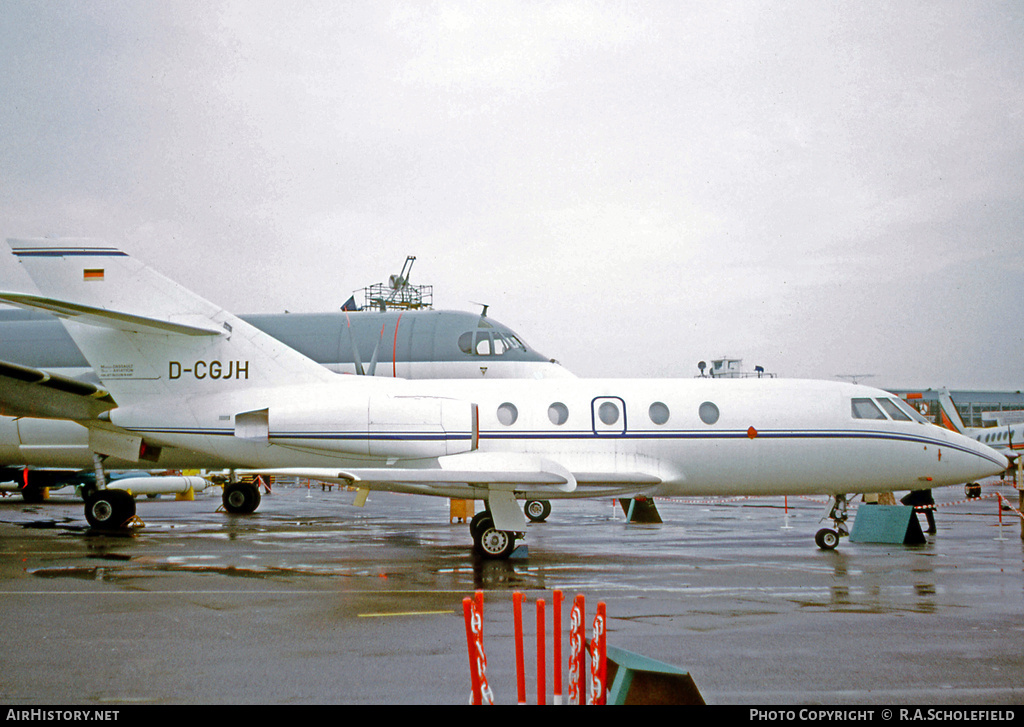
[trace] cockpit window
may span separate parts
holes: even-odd
[[[501,356],[510,350],[517,349],[526,350],[525,346],[516,336],[509,334],[504,334],[496,330],[478,330],[465,332],[459,337],[458,344],[461,351],[465,354],[479,356]]]
[[[885,415],[874,401],[868,398],[854,398],[852,401],[852,416],[856,419],[869,419],[882,420],[886,419]]]
[[[902,411],[908,415],[912,420],[922,424],[929,424],[928,420],[923,417],[916,409],[901,399],[897,398],[893,398],[892,400],[900,409]]]
[[[894,400],[879,397],[878,402],[889,416],[891,419],[899,421],[911,421],[911,417],[901,410]]]

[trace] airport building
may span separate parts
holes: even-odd
[[[957,407],[965,425],[969,427],[1001,426],[1009,424],[1024,422],[1024,393],[1020,390],[1010,392],[963,390],[949,390],[950,396]],[[939,411],[938,391],[934,389],[890,389],[890,391],[916,405],[921,413],[934,421]]]

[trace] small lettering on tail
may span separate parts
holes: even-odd
[[[211,379],[215,380],[222,379],[249,380],[249,360],[241,361],[235,360],[229,361],[225,364],[218,360],[207,361],[199,360],[188,367],[183,367],[180,361],[169,361],[169,379],[174,380],[190,376],[196,380]]]

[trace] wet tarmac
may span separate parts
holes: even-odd
[[[1018,516],[1000,511],[996,491],[1016,506],[1017,492],[996,480],[984,483],[983,499],[966,501],[961,489],[936,490],[938,531],[919,546],[843,542],[833,553],[816,549],[812,538],[826,509],[825,499],[658,500],[663,525],[630,525],[612,500],[555,503],[550,520],[528,528],[528,557],[499,563],[473,558],[467,525],[450,522],[448,500],[375,492],[363,508],[352,506],[353,492],[278,485],[251,517],[218,513],[219,490],[185,503],[166,498],[139,501],[138,513],[146,525],[122,536],[96,534],[87,528],[79,501],[57,492],[40,505],[25,505],[17,496],[0,500],[0,586],[4,633],[0,669],[0,701],[8,705],[247,704],[466,704],[471,686],[461,600],[482,588],[488,676],[497,704],[514,704],[517,698],[512,593],[525,593],[524,621],[528,703],[536,703],[535,600],[546,599],[549,660],[552,590],[586,596],[588,625],[598,600],[607,604],[609,644],[687,669],[708,704],[931,705],[1021,704],[1024,700],[1024,552]]]

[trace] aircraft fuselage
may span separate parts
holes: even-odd
[[[658,495],[762,495],[893,491],[962,483],[1005,467],[990,449],[956,433],[920,421],[855,418],[850,404],[854,399],[893,397],[879,390],[841,383],[788,380],[606,380],[405,382],[381,388],[374,380],[346,377],[336,384],[230,392],[205,397],[187,414],[172,413],[158,400],[111,412],[110,422],[156,445],[196,451],[200,460],[251,468],[432,466],[434,459],[473,451],[528,454],[555,460],[577,476],[578,487],[570,493],[543,492],[549,498],[643,491]],[[475,487],[432,487],[428,494],[462,497],[480,493]],[[260,429],[246,431],[238,412],[261,412]],[[427,492],[423,486],[409,486],[408,491]],[[533,496],[526,486],[516,495]],[[408,409],[413,401],[423,405],[415,411]]]

